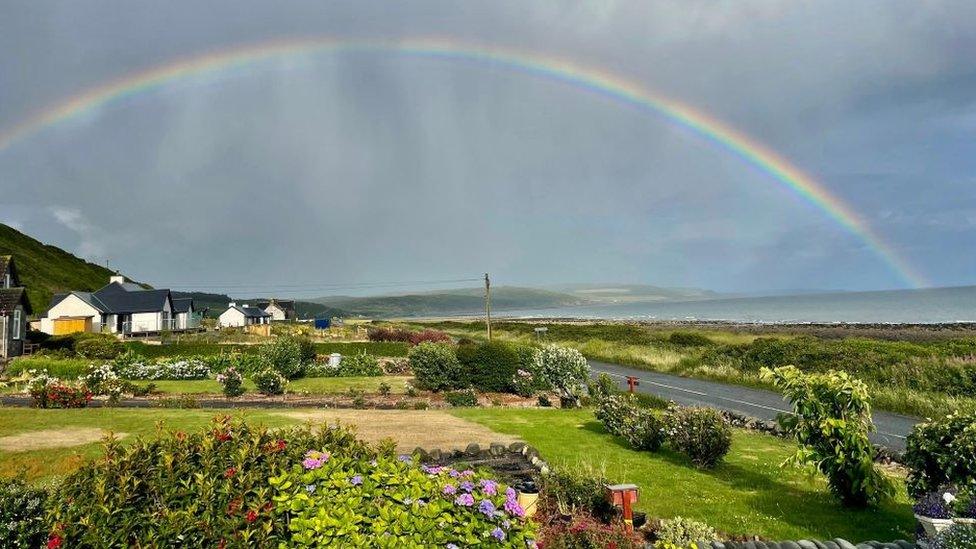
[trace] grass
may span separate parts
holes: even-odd
[[[224,344],[209,342],[187,342],[164,345],[151,345],[141,342],[127,342],[126,347],[148,358],[179,356],[202,356],[217,355],[230,352],[255,353],[260,351],[260,345],[246,345]],[[390,342],[328,342],[328,343],[314,343],[317,354],[323,355],[338,353],[345,355],[367,353],[382,357],[399,357],[406,356],[409,349],[408,343]]]
[[[684,376],[772,390],[776,389],[759,379],[759,368],[793,364],[807,371],[844,370],[868,384],[876,409],[921,417],[940,417],[954,410],[975,410],[976,404],[976,340],[972,336],[935,339],[922,338],[911,332],[912,340],[897,340],[897,332],[864,338],[863,330],[851,330],[847,334],[830,331],[828,335],[769,332],[751,333],[736,329],[723,330],[610,323],[546,323],[549,332],[544,342],[576,348],[591,359]],[[539,323],[499,322],[493,324],[493,334],[497,339],[523,343],[540,343],[533,333]],[[484,339],[484,324],[480,322],[445,321],[433,323],[412,323],[415,328],[431,327],[446,331],[456,337]],[[671,338],[677,331],[707,337],[705,344],[700,346],[676,344]]]
[[[798,470],[781,468],[779,464],[796,448],[791,443],[766,435],[736,430],[733,445],[725,462],[712,471],[695,470],[684,457],[666,450],[656,453],[634,451],[622,440],[607,434],[589,411],[493,409],[452,410],[456,416],[483,424],[495,431],[520,437],[538,449],[552,466],[586,467],[604,471],[609,480],[637,484],[641,490],[638,508],[653,517],[681,516],[703,521],[728,534],[760,535],[769,539],[830,539],[841,537],[853,541],[907,539],[912,535],[914,522],[903,484],[899,482],[898,500],[877,510],[851,510],[841,507],[828,492],[825,483]]]
[[[57,430],[72,428],[99,428],[109,432],[126,434],[127,438],[137,436],[148,436],[156,433],[157,425],[170,429],[190,430],[203,428],[218,414],[213,411],[176,409],[122,409],[110,408],[66,410],[53,410],[22,408],[0,408],[0,437],[21,433],[26,431]],[[18,477],[31,482],[50,482],[75,470],[87,460],[97,457],[102,453],[101,443],[95,442],[79,446],[10,452],[0,450],[0,477]],[[270,427],[284,426],[301,422],[270,411],[248,410],[244,412],[233,412],[234,415],[243,415],[253,422]]]
[[[75,379],[85,373],[89,365],[97,361],[77,358],[59,358],[39,356],[30,356],[28,357],[19,357],[9,364],[4,372],[6,376],[14,377],[29,370],[45,370],[51,375],[64,379]]]

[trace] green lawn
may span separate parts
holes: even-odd
[[[351,389],[360,390],[369,393],[377,393],[381,384],[386,383],[390,385],[392,393],[397,394],[405,393],[406,389],[405,385],[412,377],[378,376],[376,377],[338,377],[304,378],[290,381],[287,387],[289,393],[329,394],[345,393]],[[154,381],[157,390],[167,394],[221,394],[221,386],[216,380],[206,379],[204,380],[170,380]],[[248,392],[255,392],[256,388],[251,380],[245,380],[245,386]],[[138,380],[137,385],[144,386],[151,382]]]
[[[608,435],[589,411],[567,411],[536,409],[467,409],[451,411],[456,416],[478,422],[495,431],[519,436],[538,449],[546,460],[554,466],[583,466],[603,470],[610,481],[636,483],[641,490],[638,508],[655,517],[684,516],[705,522],[728,534],[757,534],[770,539],[834,538],[841,537],[853,541],[907,539],[912,535],[914,522],[902,482],[897,501],[877,510],[854,511],[840,507],[829,494],[823,481],[794,469],[782,469],[779,465],[795,447],[790,442],[766,435],[743,431],[736,431],[732,449],[723,464],[711,471],[695,470],[684,457],[666,450],[656,453],[634,451],[621,439]]]

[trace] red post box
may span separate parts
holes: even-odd
[[[626,378],[630,393],[635,393],[635,387],[639,386],[639,379],[635,376],[627,376]]]
[[[616,485],[605,485],[608,501],[616,507],[621,508],[625,525],[625,529],[629,532],[633,532],[633,507],[638,500],[639,488],[633,484],[618,484]]]

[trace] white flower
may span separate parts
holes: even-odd
[[[954,502],[957,498],[952,494],[948,492],[944,493],[942,497],[946,504],[950,504]]]

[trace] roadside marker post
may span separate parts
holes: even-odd
[[[629,390],[630,393],[634,393],[636,387],[640,385],[639,380],[636,376],[627,376],[626,378]]]
[[[637,485],[631,484],[618,484],[614,485],[605,485],[608,501],[614,506],[622,509],[622,512],[625,528],[629,533],[633,533],[634,529],[633,512],[633,505],[637,503],[639,491]]]

